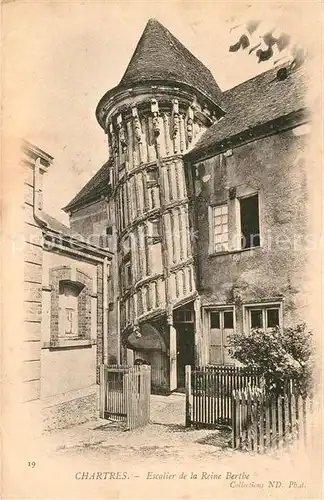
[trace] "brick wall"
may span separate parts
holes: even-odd
[[[91,337],[91,303],[92,283],[92,279],[80,270],[76,270],[76,281],[85,285],[81,291],[78,297],[78,303],[79,319],[78,326],[79,324],[79,329],[78,333],[81,338],[88,339]]]
[[[76,281],[84,285],[84,287],[80,292],[78,298],[78,335],[80,338],[89,339],[91,338],[91,305],[92,279],[83,272],[77,269],[75,280],[73,278],[71,266],[63,266],[56,268],[50,269],[49,274],[49,280],[51,288],[51,309],[50,326],[51,324],[50,341],[51,345],[55,345],[58,341],[60,332],[59,331],[59,285],[62,280]]]

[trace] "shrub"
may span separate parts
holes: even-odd
[[[312,332],[308,330],[305,324],[300,324],[295,327],[282,329],[276,328],[267,330],[257,329],[253,329],[249,334],[234,334],[229,339],[230,352],[231,356],[247,367],[254,367],[259,369],[264,376],[265,384],[267,389],[273,391],[278,392],[282,391],[289,379],[293,379],[295,388],[304,395],[312,390],[313,352]]]

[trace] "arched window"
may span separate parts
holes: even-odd
[[[67,280],[63,280],[59,282],[59,337],[76,338],[79,336],[78,319],[78,297],[84,286],[80,283]]]

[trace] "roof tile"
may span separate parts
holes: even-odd
[[[63,209],[64,211],[68,212],[84,204],[97,199],[102,195],[106,195],[109,193],[109,189],[108,185],[110,168],[112,164],[112,160],[108,160],[88,182],[76,195]]]
[[[147,24],[139,41],[129,64],[121,80],[119,85],[123,86],[127,86],[146,81],[157,81],[166,80],[184,83],[196,88],[213,100],[217,104],[221,97],[221,91],[209,69],[200,61],[167,29],[155,19],[150,19]]]
[[[225,111],[225,116],[206,131],[192,150],[188,153],[186,157],[202,157],[207,150],[236,135],[260,125],[300,110],[306,107],[305,101],[307,86],[305,65],[288,74],[287,79],[281,80],[277,79],[278,68],[272,69],[244,82],[237,86],[224,92],[222,102],[222,106]]]

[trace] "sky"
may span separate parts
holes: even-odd
[[[309,25],[308,15],[312,2],[286,2],[279,4],[275,2],[212,2],[176,1],[172,2],[108,1],[47,1],[41,2],[15,2],[6,4],[3,9],[3,98],[5,113],[5,127],[8,134],[26,138],[54,157],[54,162],[46,176],[44,184],[44,206],[45,210],[67,224],[68,218],[60,208],[67,204],[108,158],[107,138],[95,118],[96,105],[106,91],[119,83],[148,19],[154,17],[164,25],[197,57],[210,69],[221,89],[225,90],[269,68],[274,62],[257,64],[256,58],[244,51],[229,53],[229,29],[239,20],[253,18],[264,19],[277,25],[296,37],[301,37]]]

